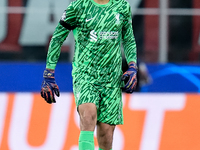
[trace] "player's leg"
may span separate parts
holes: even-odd
[[[79,138],[79,150],[86,150],[84,149],[90,150],[94,150],[94,131],[96,124],[97,120],[97,116],[96,105],[92,103],[86,103],[79,105],[78,109],[80,118],[80,130],[81,130]]]
[[[80,80],[78,82],[74,82],[73,90],[74,92],[75,100],[79,114],[80,118],[80,127],[79,144],[79,150],[94,150],[94,130],[96,125],[97,119],[97,110],[98,104],[100,99],[98,89],[94,87],[94,85],[88,83]]]
[[[97,122],[98,120],[97,127],[97,138],[99,145],[99,150],[103,149],[104,150],[108,150],[112,149],[113,136],[114,132],[115,126],[119,124],[123,124],[123,117],[122,106],[123,108],[122,99],[122,93],[120,88],[105,87],[101,92],[101,98],[102,98],[99,105],[99,109],[97,111]]]
[[[80,130],[83,131],[94,131],[96,125],[97,119],[97,112],[96,105],[93,103],[86,103],[79,105],[78,109],[80,118]]]
[[[104,150],[111,150],[112,148],[113,137],[115,126],[116,125],[111,125],[104,123],[98,122],[97,125],[97,136],[99,148],[101,150],[101,149]]]

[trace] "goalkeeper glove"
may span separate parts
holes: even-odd
[[[60,95],[59,89],[57,83],[56,85],[54,74],[54,70],[50,70],[46,69],[45,70],[43,74],[44,79],[42,83],[41,90],[41,95],[45,100],[46,102],[50,104],[52,103],[56,103],[54,93],[59,97]]]
[[[137,78],[136,76],[137,72],[138,68],[137,70],[137,65],[134,63],[130,63],[129,66],[128,70],[124,73],[121,79],[123,82],[124,80],[125,86],[121,89],[127,93],[133,93],[134,89],[135,90],[137,82]]]

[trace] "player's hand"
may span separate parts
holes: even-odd
[[[54,93],[59,97],[60,96],[60,92],[58,86],[55,81],[54,72],[54,70],[51,70],[45,69],[43,75],[44,79],[42,83],[41,90],[41,95],[45,100],[46,102],[50,104],[52,103],[56,103]]]
[[[134,89],[135,90],[137,82],[137,76],[136,78],[137,72],[137,65],[134,63],[130,63],[129,66],[128,70],[124,73],[121,79],[123,82],[124,80],[125,86],[121,89],[127,93],[133,93]]]

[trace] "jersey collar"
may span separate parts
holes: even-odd
[[[110,1],[106,4],[99,4],[97,3],[93,0],[91,0],[93,4],[99,7],[106,7],[110,5],[112,1],[113,0],[108,0]]]

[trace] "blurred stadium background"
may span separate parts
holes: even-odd
[[[140,80],[140,91],[131,95],[123,94],[125,124],[116,128],[113,146],[113,150],[200,150],[200,100],[200,22],[200,0],[128,0],[132,9],[134,35],[136,39],[138,54],[138,58],[143,62],[142,71],[145,67],[148,77],[148,82]],[[47,105],[41,98],[39,93],[42,80],[42,74],[45,67],[46,56],[49,42],[52,34],[63,12],[72,0],[0,0],[0,112],[0,150],[78,150],[78,142],[79,124],[72,92],[71,64],[74,48],[74,39],[71,33],[63,45],[59,62],[56,69],[56,79],[61,91],[61,97],[57,99],[56,105]],[[96,147],[97,142],[95,138]]]

